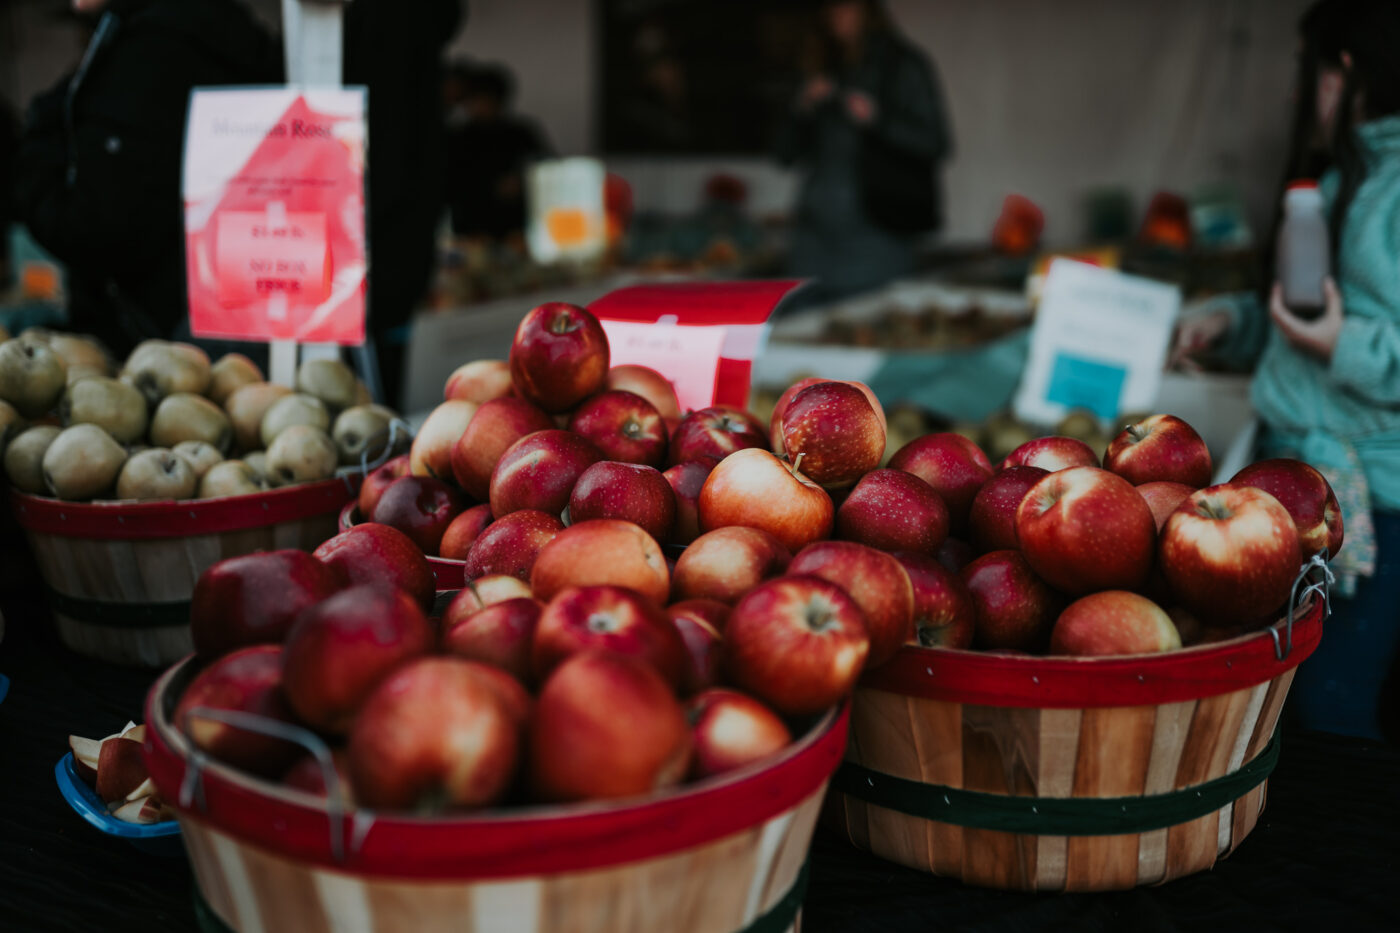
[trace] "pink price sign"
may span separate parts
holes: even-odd
[[[632,364],[647,366],[663,374],[673,386],[682,411],[706,408],[713,404],[718,366],[726,335],[725,326],[694,326],[657,323],[647,324],[602,319],[601,323],[608,338],[611,365]]]
[[[288,301],[321,302],[330,294],[330,272],[325,215],[320,213],[230,212],[217,214],[217,276],[219,300],[223,305],[234,305],[281,295]]]

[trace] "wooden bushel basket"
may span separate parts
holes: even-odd
[[[438,591],[461,589],[465,584],[465,561],[443,558],[429,555],[427,559],[435,578],[435,586]],[[346,531],[363,521],[357,501],[353,500],[344,505],[340,512],[337,529],[338,533]]]
[[[1300,619],[1232,640],[1158,655],[1079,659],[1023,657],[907,646],[889,663],[867,674],[854,696],[846,761],[835,778],[825,819],[855,845],[900,864],[982,886],[1029,891],[1114,890],[1164,882],[1212,867],[1254,829],[1265,802],[1267,779],[1279,754],[1275,727],[1297,665],[1314,651],[1323,628],[1324,600],[1319,597]]]
[[[831,774],[839,764],[847,735],[848,709],[833,710],[772,760],[641,800],[495,810],[436,818],[329,811],[324,800],[237,772],[197,754],[169,718],[180,693],[198,669],[191,658],[163,673],[147,695],[145,760],[162,797],[175,805],[197,884],[196,903],[203,929],[300,933],[319,931],[467,931],[483,933],[776,933],[799,930],[809,845]]]
[[[311,550],[335,533],[337,513],[358,488],[358,473],[343,477],[247,495],[195,500],[139,502],[72,502],[11,492],[11,504],[40,570],[60,640],[77,653],[118,664],[154,667],[166,666],[192,651],[188,605],[198,576],[217,560],[262,550],[293,548]]]

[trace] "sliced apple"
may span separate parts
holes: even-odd
[[[90,785],[95,784],[97,776],[97,769],[101,745],[101,741],[71,734],[68,738],[74,761],[75,770],[82,779]]]
[[[145,723],[139,724],[128,723],[128,725],[120,734],[120,736],[140,743],[144,742],[146,731]]]
[[[120,736],[103,740],[100,748],[96,773],[96,792],[101,799],[107,802],[123,800],[149,777],[142,755],[142,743]]]
[[[128,794],[125,799],[125,802],[131,802],[154,795],[157,790],[153,780],[148,776],[142,783]]]
[[[126,822],[145,824],[159,822],[167,818],[163,815],[165,808],[157,796],[152,794],[124,804],[115,810],[111,815]]]

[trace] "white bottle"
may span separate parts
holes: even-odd
[[[1312,319],[1322,315],[1325,304],[1324,279],[1330,275],[1330,238],[1321,195],[1314,181],[1302,180],[1289,183],[1284,199],[1285,218],[1279,232],[1277,251],[1277,267],[1284,303],[1297,317]]]

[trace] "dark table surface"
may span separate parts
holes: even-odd
[[[1400,751],[1391,746],[1286,730],[1282,756],[1270,784],[1268,804],[1258,826],[1237,852],[1212,870],[1159,887],[1110,894],[1028,895],[979,889],[908,870],[860,852],[818,830],[802,927],[807,933],[924,931],[1117,930],[1206,932],[1215,930],[1400,931]],[[0,671],[12,680],[9,695],[0,706],[0,930],[180,931],[194,929],[190,872],[184,859],[149,855],[94,830],[69,808],[56,787],[52,767],[66,752],[68,734],[100,737],[141,716],[142,700],[154,674],[85,660],[58,644],[22,549],[0,547],[0,608],[8,625],[0,649]]]

